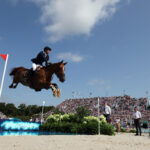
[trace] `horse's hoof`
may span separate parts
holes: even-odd
[[[37,89],[34,91],[38,92],[42,90],[41,89]]]
[[[57,89],[53,90],[53,96],[56,97],[57,97],[57,90],[55,90]]]
[[[11,86],[10,84],[9,88],[13,88],[12,84]]]

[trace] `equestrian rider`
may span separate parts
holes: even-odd
[[[49,54],[51,50],[51,48],[47,46],[43,48],[45,49],[44,50],[38,53],[37,57],[32,59],[31,58],[32,63],[32,67],[33,71],[37,71],[38,70],[42,67],[44,62],[45,62],[45,66],[49,65],[50,64],[49,59]]]

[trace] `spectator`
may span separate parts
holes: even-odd
[[[120,132],[120,119],[121,118],[117,117],[116,122],[116,131],[119,132]]]

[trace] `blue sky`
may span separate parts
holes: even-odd
[[[149,8],[150,4],[150,0],[75,0],[77,1],[65,0],[64,1],[58,0],[0,0],[0,53],[6,53],[10,54],[2,97],[0,100],[6,102],[12,102],[17,105],[21,103],[41,105],[43,100],[46,101],[46,105],[56,105],[58,104],[67,98],[71,98],[73,90],[75,93],[75,97],[89,97],[89,93],[92,92],[92,96],[115,96],[122,95],[125,89],[126,93],[134,97],[146,97],[146,91],[150,91],[150,68],[149,70],[150,60],[149,58],[150,54],[150,16],[149,18],[150,10]],[[7,88],[12,81],[8,74],[13,67],[22,66],[29,68],[31,67],[31,59],[48,44],[53,50],[50,55],[51,62],[56,62],[62,59],[66,60],[68,63],[66,67],[66,82],[61,84],[55,76],[53,82],[57,82],[62,92],[61,98],[54,98],[51,91],[44,90],[38,93],[26,87],[19,85],[17,89],[14,90]],[[4,65],[4,61],[0,58],[0,76],[1,78]]]

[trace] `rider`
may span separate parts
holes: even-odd
[[[38,54],[36,58],[31,59],[32,63],[32,67],[33,71],[36,71],[43,66],[44,61],[46,66],[50,64],[49,59],[49,54],[51,50],[51,48],[47,46],[43,48],[45,49],[39,53]]]
[[[43,65],[43,63],[44,61],[46,66],[50,64],[49,59],[49,54],[51,50],[51,48],[47,46],[45,46],[43,51],[39,52],[36,58],[31,59],[32,63],[32,69],[29,70],[24,76],[25,77],[24,80],[26,83],[28,79],[28,77],[35,75],[33,74],[36,73]]]

